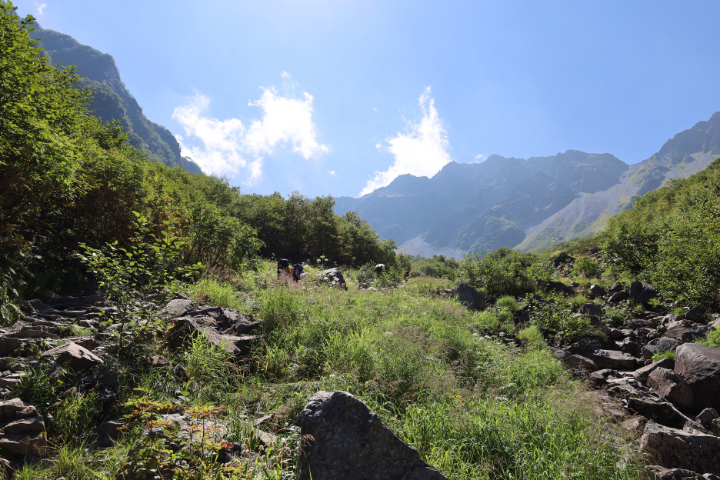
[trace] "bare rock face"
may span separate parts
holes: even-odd
[[[648,421],[643,435],[640,442],[640,449],[661,467],[686,469],[695,472],[710,473],[716,475],[720,474],[720,437],[692,431],[685,431],[663,426],[653,421]]]
[[[76,371],[86,370],[103,363],[99,357],[88,350],[70,341],[68,344],[56,347],[43,353],[41,358],[51,358],[56,357],[55,361],[59,364],[70,368]]]
[[[323,278],[327,278],[332,281],[334,281],[341,287],[347,289],[345,280],[343,275],[339,268],[330,268],[332,269],[327,269],[323,271],[318,275]]]
[[[689,343],[677,347],[676,351],[675,372],[683,378],[693,392],[693,408],[699,409],[710,408],[720,409],[720,349],[698,344]]]
[[[658,367],[647,377],[647,385],[654,390],[660,395],[676,405],[683,407],[691,407],[693,404],[693,392],[681,377],[673,371],[666,368]]]
[[[446,480],[445,476],[424,462],[417,451],[412,448],[386,427],[377,415],[369,410],[365,404],[349,393],[340,391],[331,392],[319,391],[310,398],[301,415],[301,429],[302,439],[299,456],[298,480],[327,480],[332,479],[355,480]]]
[[[46,429],[43,417],[37,413],[35,407],[24,403],[20,399],[17,398],[0,402],[0,448],[9,453],[20,456],[32,455],[38,457],[47,457],[47,442],[45,434]]]

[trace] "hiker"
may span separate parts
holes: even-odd
[[[289,276],[290,274],[289,265],[289,261],[286,259],[281,259],[278,261],[277,270],[277,277],[280,278],[284,274]]]
[[[298,264],[294,264],[293,267],[292,272],[293,280],[297,282],[298,281],[300,280],[301,276],[303,273],[303,269],[302,265]]]
[[[375,274],[379,275],[379,274],[383,273],[383,271],[388,267],[384,264],[376,264],[374,268]]]

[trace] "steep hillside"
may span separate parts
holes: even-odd
[[[183,166],[192,173],[202,173],[198,165],[188,158],[183,158],[177,141],[169,130],[147,119],[137,101],[130,93],[122,82],[119,71],[112,56],[101,52],[89,46],[83,45],[70,36],[51,30],[43,29],[38,25],[31,36],[41,39],[41,44],[52,63],[67,66],[73,65],[77,67],[77,73],[83,77],[78,87],[89,88],[95,92],[94,98],[89,107],[99,117],[106,122],[118,120],[129,137],[131,144],[143,151],[152,159],[170,166]]]
[[[537,225],[530,227],[527,231],[527,236],[517,247],[524,251],[545,248],[557,242],[591,234],[603,230],[608,219],[631,206],[634,198],[656,189],[669,179],[684,178],[703,170],[720,154],[720,112],[713,115],[709,121],[698,122],[695,126],[676,135],[665,143],[659,151],[647,160],[632,166],[622,175],[619,182],[606,190],[591,194],[584,194],[561,210]]]

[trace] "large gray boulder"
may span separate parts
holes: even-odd
[[[330,392],[319,391],[310,398],[300,417],[302,439],[299,455],[298,480],[327,480],[332,479],[355,480],[446,480],[445,476],[422,460],[418,452],[393,433],[365,404],[349,393],[341,391]]]
[[[343,275],[339,268],[333,268],[324,270],[319,274],[321,278],[326,278],[330,281],[335,283],[341,287],[347,289],[345,280]]]
[[[452,298],[457,298],[460,303],[467,305],[478,310],[483,310],[485,307],[485,299],[482,293],[479,292],[474,288],[468,285],[461,283],[452,293]]]
[[[681,407],[692,407],[693,403],[693,392],[683,379],[672,370],[666,368],[658,367],[647,377],[647,385],[660,395],[672,403]]]
[[[59,364],[76,371],[88,370],[98,365],[103,363],[102,359],[88,350],[72,342],[66,344],[47,351],[42,354],[40,358],[49,359],[53,359]]]
[[[720,409],[720,349],[692,343],[680,345],[676,350],[675,372],[683,378],[693,392],[694,399],[692,407],[696,409],[711,408]]]
[[[634,357],[624,352],[598,349],[593,352],[592,359],[600,368],[610,368],[616,370],[636,370],[639,361]]]
[[[631,284],[629,295],[631,299],[638,303],[647,303],[652,299],[657,297],[657,290],[653,286],[648,284],[644,284],[638,281],[636,281]]]
[[[663,426],[651,420],[647,422],[644,433],[640,441],[640,449],[649,456],[652,461],[665,468],[682,468],[696,472],[720,474],[720,437],[695,431],[686,431]]]

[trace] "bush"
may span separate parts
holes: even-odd
[[[602,265],[598,262],[589,257],[585,256],[576,261],[573,270],[573,275],[577,276],[581,275],[587,278],[597,278],[602,274],[603,270]]]
[[[525,328],[518,333],[517,338],[521,340],[526,342],[530,348],[539,349],[545,348],[547,345],[542,333],[537,326],[533,325],[532,326]]]

